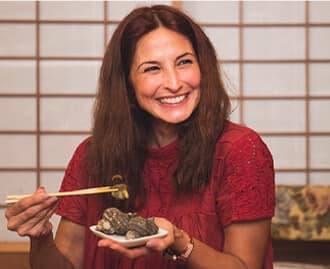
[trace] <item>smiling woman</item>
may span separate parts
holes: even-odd
[[[170,6],[157,5],[135,9],[120,22],[107,47],[100,73],[98,93],[96,98],[92,136],[78,146],[67,168],[61,187],[61,192],[79,189],[126,183],[130,197],[126,200],[118,200],[110,195],[97,195],[65,196],[60,199],[50,196],[42,187],[33,195],[20,200],[7,210],[8,228],[31,239],[31,264],[34,269],[103,268],[127,269],[132,268],[142,269],[147,267],[177,269],[181,268],[272,269],[272,244],[270,236],[270,222],[274,212],[274,173],[272,157],[266,145],[254,130],[229,122],[230,104],[222,79],[214,47],[200,26],[184,13]],[[143,244],[130,249],[111,237],[98,239],[90,229],[96,225],[105,209],[110,207],[145,218],[151,218],[163,233],[161,237],[142,238]],[[49,217],[55,212],[62,217],[54,241]]]

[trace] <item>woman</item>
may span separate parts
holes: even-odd
[[[130,199],[124,203],[113,200],[109,195],[77,196],[58,199],[48,197],[44,189],[40,188],[32,197],[23,199],[7,210],[8,228],[31,238],[31,263],[33,268],[145,268],[150,265],[154,268],[218,268],[237,269],[241,268],[260,269],[272,268],[272,251],[270,235],[270,223],[274,208],[274,175],[272,158],[266,146],[255,132],[248,128],[231,123],[228,119],[230,105],[219,72],[215,50],[207,37],[198,25],[183,13],[169,6],[152,6],[135,9],[119,24],[107,48],[100,74],[99,88],[95,109],[95,121],[92,136],[79,145],[68,167],[61,187],[62,191],[112,184],[111,177],[116,174],[122,175],[128,185]],[[157,225],[169,232],[167,236],[148,241],[145,246],[127,249],[108,239],[98,240],[87,228],[97,223],[105,208],[115,206],[125,211],[133,211],[144,217],[154,216]],[[62,217],[54,242],[49,218],[55,210]]]

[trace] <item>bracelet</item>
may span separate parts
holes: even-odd
[[[163,253],[163,257],[164,256],[174,261],[185,263],[191,254],[194,247],[194,242],[193,238],[189,236],[189,240],[186,247],[185,248],[181,253],[177,251],[170,248],[166,248]]]

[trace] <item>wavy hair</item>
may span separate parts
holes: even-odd
[[[98,90],[94,110],[94,123],[90,145],[89,160],[92,184],[101,185],[111,184],[110,180],[113,174],[121,174],[126,181],[130,194],[130,200],[125,206],[119,205],[117,206],[135,210],[145,202],[145,195],[142,172],[147,155],[147,139],[150,127],[150,115],[140,109],[134,96],[134,90],[129,79],[130,70],[137,43],[141,37],[160,27],[164,27],[183,35],[190,41],[197,57],[201,72],[201,95],[199,104],[189,119],[184,122],[178,124],[178,162],[173,177],[173,184],[178,192],[200,192],[208,182],[211,174],[215,144],[225,128],[230,108],[230,102],[222,81],[215,50],[209,39],[198,24],[193,21],[190,17],[175,8],[164,5],[155,5],[148,7],[141,7],[134,10],[123,19],[115,30],[106,50],[100,72]]]

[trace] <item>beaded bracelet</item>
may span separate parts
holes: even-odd
[[[189,240],[186,247],[183,251],[184,252],[180,253],[170,248],[166,248],[163,253],[163,257],[164,256],[174,261],[185,263],[189,257],[194,247],[194,241],[192,237],[189,237]]]

